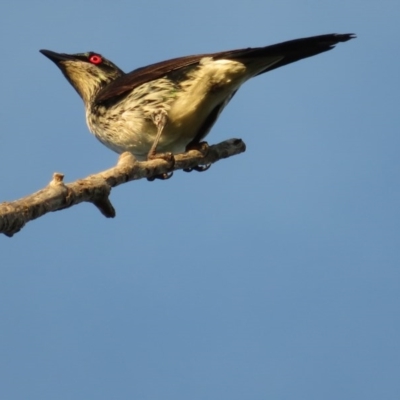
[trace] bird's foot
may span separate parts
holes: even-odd
[[[169,169],[173,170],[175,163],[175,159],[172,153],[158,153],[150,154],[149,152],[148,156],[148,160],[161,159],[165,160],[166,161],[170,164]],[[173,174],[173,171],[170,171],[170,172],[162,174],[147,178],[148,181],[154,181],[155,179],[166,180],[171,178]]]
[[[151,182],[157,179],[162,180],[166,180],[170,179],[173,175],[173,172],[169,172],[171,173],[165,173],[151,177],[149,177],[146,179],[150,182]]]
[[[207,142],[203,141],[204,142],[194,143],[189,143],[186,147],[186,151],[195,150],[197,150],[201,152],[203,156],[206,156],[208,154],[209,148],[210,147]]]
[[[201,152],[204,157],[208,154],[209,148],[209,146],[207,142],[200,142],[198,143],[194,143],[190,144],[186,147],[186,151],[195,150],[197,150]],[[209,169],[211,165],[212,164],[206,164],[204,165],[196,165],[198,166],[183,169],[184,172],[193,172],[191,171],[203,172]]]
[[[186,168],[183,169],[184,172],[193,172],[191,171],[203,172],[207,170],[211,167],[211,164],[208,164],[204,165],[198,165],[194,167]]]

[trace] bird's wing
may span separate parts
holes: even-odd
[[[266,64],[264,69],[259,74],[272,70],[301,59],[313,56],[331,49],[338,43],[348,41],[356,36],[353,34],[329,34],[298,39],[264,47],[254,48],[249,48],[206,54],[202,54],[176,58],[160,62],[144,67],[135,70],[118,78],[102,89],[96,98],[96,102],[100,103],[104,101],[110,100],[131,91],[142,84],[165,76],[174,71],[199,64],[201,59],[206,57],[216,59],[228,59],[243,62],[245,65],[256,59],[265,58]]]
[[[112,82],[101,90],[97,96],[95,101],[99,103],[119,96],[131,91],[142,84],[154,80],[164,77],[169,73],[192,65],[198,64],[201,59],[205,57],[211,57],[211,54],[204,54],[202,55],[195,55],[177,58],[172,59],[160,62],[136,69],[129,73],[123,75]]]

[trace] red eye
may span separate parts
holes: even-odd
[[[99,55],[92,55],[91,57],[90,55],[89,61],[94,64],[97,65],[101,63],[102,61],[102,57]]]

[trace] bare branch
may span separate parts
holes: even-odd
[[[214,163],[221,159],[229,157],[244,152],[246,148],[244,142],[240,139],[231,139],[209,147],[205,155],[200,150],[191,150],[183,154],[175,155],[175,164],[171,165],[168,161],[161,159],[139,162],[129,153],[122,153],[116,166],[104,171],[67,184],[63,182],[64,174],[54,172],[52,181],[44,188],[35,193],[15,201],[0,203],[0,232],[10,237],[22,229],[26,223],[39,217],[49,212],[61,210],[83,202],[89,202],[95,205],[103,215],[109,218],[115,217],[115,210],[109,199],[111,188],[133,180],[156,177],[174,170],[189,169],[201,165],[205,165]]]

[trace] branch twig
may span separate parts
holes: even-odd
[[[22,229],[26,223],[39,217],[49,212],[61,210],[83,202],[90,202],[96,206],[105,217],[115,217],[115,210],[109,199],[111,188],[129,181],[157,176],[171,171],[171,165],[163,159],[156,159],[149,161],[139,162],[129,153],[123,153],[119,158],[117,165],[107,170],[67,184],[63,182],[64,174],[54,172],[52,181],[44,188],[35,193],[15,201],[0,203],[0,232],[10,237]],[[245,151],[245,143],[240,139],[231,139],[210,147],[205,155],[197,150],[191,150],[183,154],[175,155],[175,161],[174,170],[191,168],[200,165],[212,164],[223,158],[227,158]]]

